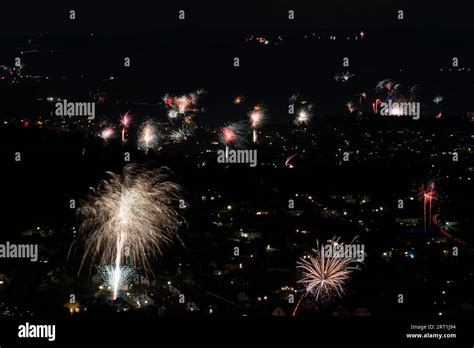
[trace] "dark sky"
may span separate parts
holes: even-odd
[[[146,1],[142,0],[124,1],[101,1],[79,0],[71,1],[57,0],[35,1],[15,1],[9,0],[0,2],[0,34],[76,33],[80,34],[90,32],[112,34],[149,32],[184,24],[177,21],[177,9],[187,9],[187,24],[227,29],[260,28],[295,26],[327,27],[364,26],[362,27],[400,25],[396,18],[397,9],[404,9],[406,18],[402,25],[417,26],[473,26],[472,13],[472,1],[453,0],[449,1],[410,0],[406,1],[398,0],[360,1],[338,0],[256,0],[252,1],[210,0]],[[287,9],[295,9],[296,19],[293,23],[287,20]],[[67,12],[71,9],[77,10],[77,19],[73,22],[69,21]]]

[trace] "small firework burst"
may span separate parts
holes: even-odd
[[[392,79],[388,78],[390,79],[385,79],[378,82],[375,89],[376,89],[377,92],[383,91],[384,90],[391,91],[396,84],[395,83]]]
[[[443,96],[439,95],[438,95],[434,97],[433,101],[435,104],[439,104],[444,100]]]
[[[138,148],[146,152],[151,149],[156,148],[159,143],[160,137],[157,125],[153,121],[149,120],[144,122],[140,128],[138,136]]]
[[[179,112],[178,111],[174,109],[170,109],[167,114],[169,119],[172,120],[178,118],[179,114]]]
[[[423,202],[423,212],[424,228],[426,232],[427,226],[431,226],[432,206],[433,202],[437,200],[438,197],[435,188],[435,182],[430,182],[426,187],[422,184],[418,191],[418,199]]]
[[[120,120],[120,124],[122,127],[121,134],[121,138],[122,142],[125,142],[125,137],[126,131],[130,125],[132,119],[130,113],[127,111],[125,114],[121,115]]]
[[[347,111],[350,113],[352,113],[357,110],[356,109],[355,104],[351,101],[350,101],[346,103]]]
[[[296,116],[294,120],[294,124],[297,125],[309,125],[313,116],[313,108],[312,104],[305,104],[298,109],[296,113]]]
[[[254,129],[257,129],[261,127],[266,121],[267,113],[265,108],[261,105],[257,105],[251,110],[250,110],[248,114],[250,126]]]
[[[204,92],[204,90],[199,90],[196,92],[194,92],[177,96],[166,94],[163,98],[165,105],[168,109],[168,116],[171,120],[176,118],[180,116],[193,115],[200,111],[198,105],[199,98]]]
[[[235,97],[233,101],[233,104],[238,105],[243,103],[244,101],[245,103],[245,97],[246,96],[240,95],[236,97]]]
[[[121,115],[120,119],[120,123],[124,128],[128,128],[131,122],[132,117],[129,111],[127,111],[127,112],[122,115]]]
[[[348,72],[345,72],[339,73],[334,76],[334,79],[338,82],[346,82],[350,79],[356,75],[354,75],[347,71]]]
[[[180,129],[174,130],[170,133],[170,139],[175,142],[180,142],[184,141],[188,139],[189,134],[185,129],[181,128]]]
[[[363,93],[359,93],[357,96],[359,97],[359,104],[361,104],[363,99],[365,99],[366,101],[367,97],[367,92],[361,92]]]
[[[110,140],[114,135],[114,130],[111,126],[107,126],[103,128],[100,133],[99,136],[106,141]]]
[[[248,132],[248,127],[245,123],[241,122],[237,122],[235,123],[230,123],[223,127],[219,131],[219,140],[224,146],[234,148],[243,148],[246,146],[247,142],[245,137]]]
[[[194,117],[192,116],[184,116],[182,122],[182,128],[185,129],[189,136],[190,135],[191,135],[197,127],[196,122],[195,124]]]
[[[259,104],[255,106],[252,110],[250,110],[248,114],[249,120],[250,125],[252,129],[252,141],[257,144],[257,129],[261,128],[264,123],[266,122],[267,114],[266,110],[264,106]]]
[[[353,271],[358,269],[357,264],[363,263],[363,257],[360,252],[355,252],[356,248],[353,248],[353,243],[356,239],[346,245],[339,242],[339,238],[333,238],[329,246],[332,251],[336,245],[340,251],[337,253],[332,252],[328,254],[328,249],[317,241],[317,245],[310,254],[303,257],[297,262],[297,267],[301,272],[301,279],[297,282],[305,287],[305,292],[303,296],[310,294],[314,296],[316,300],[328,300],[335,296],[342,297],[345,291],[345,287]],[[294,313],[296,314],[297,306]]]

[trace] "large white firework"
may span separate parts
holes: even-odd
[[[78,214],[82,221],[80,228],[81,234],[80,240],[85,245],[81,268],[86,261],[103,265],[115,265],[115,280],[120,279],[120,272],[124,259],[130,265],[141,267],[147,273],[151,272],[150,259],[162,253],[165,246],[170,244],[178,237],[177,232],[180,226],[180,217],[175,208],[180,197],[181,189],[179,185],[168,180],[169,175],[166,168],[150,169],[134,164],[129,164],[123,168],[123,175],[107,172],[109,178],[101,182],[96,189],[93,189],[88,198],[78,210]],[[113,293],[116,299],[118,288],[117,282]]]

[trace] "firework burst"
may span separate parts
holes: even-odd
[[[152,121],[149,120],[144,122],[139,131],[138,138],[138,148],[146,152],[151,149],[154,149],[158,144],[160,137],[157,125]]]
[[[170,134],[170,139],[175,142],[181,142],[187,140],[189,135],[188,131],[182,128],[181,128],[177,130],[173,130]]]
[[[126,131],[130,125],[131,121],[131,116],[129,112],[128,111],[120,117],[120,125],[122,126],[121,135],[121,139],[124,144],[125,141],[125,137]]]
[[[162,254],[163,247],[170,244],[176,238],[180,223],[180,217],[174,208],[180,198],[181,190],[180,186],[168,180],[168,175],[166,169],[148,170],[141,166],[130,164],[124,167],[122,175],[108,172],[109,178],[100,183],[78,210],[78,214],[82,221],[80,228],[81,234],[80,241],[85,245],[81,266],[87,261],[96,262],[100,265],[113,265],[114,298],[116,299],[120,284],[122,264],[125,258],[131,266],[142,267],[145,273],[151,273],[150,258]]]
[[[297,268],[301,270],[301,279],[297,282],[305,287],[305,291],[294,311],[294,316],[302,298],[308,294],[313,295],[316,300],[326,300],[331,298],[336,295],[340,297],[344,294],[344,288],[350,277],[353,271],[358,269],[357,264],[363,262],[360,254],[352,252],[350,247],[355,240],[350,243],[341,246],[347,246],[338,254],[328,255],[323,245],[320,245],[318,240],[317,245],[310,254],[301,258],[297,264]],[[339,238],[334,238],[331,242],[331,246],[340,245]]]
[[[257,129],[261,128],[262,125],[266,122],[267,114],[267,113],[264,107],[260,105],[256,105],[252,110],[250,110],[248,114],[250,126],[251,126],[253,135],[252,136],[253,142],[256,143],[257,141]]]
[[[346,103],[347,111],[350,113],[352,113],[356,111],[356,107],[354,103],[351,101],[350,101]]]
[[[334,76],[334,79],[338,82],[346,82],[350,79],[356,75],[354,75],[347,71],[348,72],[345,72],[339,73]]]
[[[313,112],[312,111],[313,107],[312,104],[305,104],[298,109],[296,113],[296,116],[294,120],[294,124],[297,125],[309,125],[313,116]]]
[[[198,91],[178,96],[174,96],[167,94],[162,98],[168,110],[168,116],[170,120],[172,120],[180,116],[186,116],[193,115],[200,111],[198,106],[199,98],[204,92],[204,90],[198,90]]]
[[[443,96],[439,95],[438,95],[434,97],[433,101],[435,104],[439,104],[444,100]]]
[[[114,135],[114,130],[112,127],[108,126],[106,126],[106,127],[102,129],[99,135],[104,141],[104,142],[108,142]]]
[[[184,118],[183,116],[182,126],[183,130],[184,128],[188,134],[189,135],[191,135],[197,127],[196,122],[195,124],[194,117],[192,116],[185,116]]]
[[[245,147],[247,143],[245,136],[248,132],[248,127],[245,123],[241,122],[231,123],[223,127],[219,131],[219,141],[225,146],[231,148],[236,148],[236,149]]]
[[[233,104],[237,105],[241,104],[246,101],[244,100],[246,99],[245,96],[241,95],[240,95],[236,97],[235,97],[233,101]]]

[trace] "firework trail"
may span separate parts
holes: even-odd
[[[292,159],[296,156],[297,156],[297,153],[293,155],[288,157],[287,158],[285,162],[285,166],[289,168],[294,168],[292,164],[290,163]]]
[[[122,115],[120,119],[120,123],[122,127],[121,134],[121,138],[123,144],[125,141],[125,134],[131,122],[131,116],[128,111],[126,113]]]
[[[149,171],[140,165],[130,164],[123,168],[123,175],[107,172],[109,178],[103,181],[92,192],[78,210],[78,214],[82,221],[80,228],[81,234],[78,241],[84,244],[84,252],[81,263],[81,269],[86,261],[96,262],[100,265],[113,265],[114,269],[112,273],[114,296],[116,298],[119,290],[123,260],[126,258],[131,266],[142,267],[145,273],[151,273],[150,258],[162,254],[163,247],[170,244],[177,236],[177,232],[180,225],[180,217],[174,208],[180,198],[181,190],[180,186],[168,180],[167,170],[162,168]]]
[[[146,152],[150,149],[155,148],[158,144],[160,137],[157,125],[152,121],[148,120],[143,123],[139,131],[138,136],[138,148]]]
[[[257,141],[257,129],[261,128],[262,125],[266,122],[267,114],[267,113],[264,107],[260,105],[256,105],[252,110],[250,110],[248,114],[249,120],[250,125],[252,129],[252,139],[255,144]]]
[[[302,298],[309,294],[314,295],[316,300],[320,299],[329,299],[335,295],[341,297],[344,293],[344,287],[349,279],[353,271],[358,269],[355,265],[363,262],[361,256],[354,253],[350,247],[357,237],[351,243],[340,245],[339,238],[333,238],[330,245],[335,246],[341,245],[344,248],[337,254],[327,255],[324,245],[319,246],[319,240],[316,247],[309,256],[300,258],[297,264],[297,268],[301,270],[301,279],[297,282],[303,285],[306,291],[301,297],[293,313],[293,317],[296,313]]]
[[[247,145],[247,141],[245,137],[248,132],[248,126],[243,122],[238,122],[236,123],[230,123],[223,127],[219,131],[219,139],[220,143],[224,145],[226,148],[233,148],[238,149],[243,148]]]
[[[365,99],[366,101],[367,97],[367,92],[363,92],[358,94],[359,98],[359,105],[363,104],[362,103],[362,99]]]
[[[428,223],[431,227],[431,219],[432,203],[437,200],[437,194],[435,190],[435,186],[434,182],[430,182],[426,187],[422,184],[418,191],[418,199],[423,202],[423,209],[424,227],[426,233]]]

